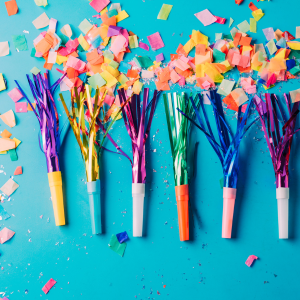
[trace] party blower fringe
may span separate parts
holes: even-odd
[[[132,143],[133,161],[122,151],[122,155],[125,155],[130,160],[132,167],[132,187],[133,209],[133,237],[141,237],[143,233],[143,216],[145,192],[146,173],[145,158],[145,146],[147,138],[148,138],[157,102],[158,94],[157,90],[154,91],[152,100],[148,103],[149,93],[149,89],[145,87],[143,94],[143,104],[141,109],[141,102],[140,95],[134,94],[131,99],[131,100],[126,106],[127,97],[124,89],[119,89],[118,92],[119,98],[122,105],[122,111],[123,117],[127,131],[131,139]],[[147,110],[151,107],[150,113],[147,122]]]
[[[217,135],[219,139],[219,144],[217,141],[213,133],[205,108],[202,95],[197,94],[194,100],[192,97],[189,98],[199,123],[194,122],[192,118],[185,112],[179,108],[178,109],[185,117],[205,134],[208,140],[215,151],[221,162],[223,170],[224,181],[223,190],[223,208],[222,231],[222,238],[231,238],[232,226],[233,218],[237,187],[237,182],[239,167],[238,157],[239,155],[239,148],[242,138],[250,127],[256,122],[258,118],[254,120],[246,127],[246,122],[251,109],[252,99],[249,100],[247,107],[243,116],[242,117],[241,106],[239,107],[237,119],[237,128],[235,136],[225,121],[221,98],[217,92],[215,90],[206,93],[212,105],[217,129]],[[204,121],[201,117],[197,107],[199,102],[204,116]]]
[[[54,92],[62,80],[64,76],[57,81],[51,86],[49,80],[49,74],[48,71],[43,75],[39,74],[37,76],[33,75],[33,82],[28,75],[27,76],[28,82],[33,96],[35,105],[33,105],[19,85],[17,81],[15,81],[19,89],[28,102],[36,116],[39,122],[42,142],[42,149],[45,155],[47,164],[48,177],[52,200],[53,207],[56,226],[65,225],[65,218],[62,185],[62,179],[59,162],[60,139],[59,124],[59,120],[55,103],[53,97]]]
[[[280,105],[277,96],[274,94],[265,94],[266,103],[265,103],[257,96],[254,97],[254,101],[262,126],[263,130],[270,153],[275,173],[276,181],[276,194],[278,210],[279,239],[288,239],[288,220],[289,198],[289,172],[288,167],[293,137],[294,134],[300,130],[300,129],[295,130],[296,121],[299,111],[299,102],[295,102],[292,107],[290,95],[284,94],[285,105],[288,112],[287,117]],[[281,128],[280,123],[284,123]]]
[[[173,93],[173,101],[171,94],[164,94],[164,103],[167,122],[170,143],[173,161],[173,165],[175,185],[175,189],[177,205],[180,241],[184,241],[189,240],[189,196],[188,179],[187,156],[188,139],[190,130],[190,123],[183,117],[179,111],[191,116],[191,120],[195,114],[192,110],[191,102],[189,104],[185,93],[178,95],[177,93]]]
[[[101,148],[109,131],[116,120],[121,111],[121,108],[110,123],[108,122],[113,111],[111,105],[107,112],[104,110],[104,99],[106,95],[106,91],[101,98],[99,88],[96,89],[94,98],[91,95],[91,87],[86,84],[79,93],[76,87],[71,92],[71,108],[70,112],[61,93],[60,96],[62,103],[79,146],[85,165],[87,181],[87,190],[89,198],[92,232],[94,234],[102,234],[101,209],[101,199],[100,194],[101,190],[100,183],[100,168],[99,166],[102,149]],[[105,132],[100,143],[96,144],[97,132],[100,127],[105,131]],[[103,126],[98,126],[97,127],[97,122]],[[109,124],[106,129],[104,127]]]

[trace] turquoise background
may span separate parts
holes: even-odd
[[[179,237],[171,155],[162,98],[160,97],[147,146],[147,174],[145,220],[145,237],[132,239],[131,168],[127,159],[108,153],[104,154],[101,173],[102,181],[103,217],[104,235],[91,236],[88,201],[85,182],[85,174],[79,148],[71,130],[66,136],[61,152],[61,162],[68,221],[68,226],[55,227],[46,169],[45,158],[38,145],[38,123],[33,113],[17,114],[17,126],[9,130],[22,141],[17,151],[19,158],[18,162],[11,162],[8,155],[0,156],[0,167],[6,174],[0,174],[0,186],[5,183],[19,165],[23,166],[24,175],[14,177],[20,187],[3,206],[12,217],[8,220],[0,222],[1,228],[8,227],[16,232],[15,236],[8,242],[0,246],[0,292],[5,292],[9,299],[152,299],[284,299],[297,299],[299,292],[299,251],[300,243],[299,220],[300,208],[298,199],[300,191],[298,183],[300,166],[298,151],[300,138],[295,138],[290,166],[290,240],[278,240],[277,209],[275,194],[275,179],[270,157],[259,126],[254,126],[243,142],[240,157],[241,164],[233,233],[234,238],[230,240],[221,239],[222,201],[222,192],[219,181],[222,176],[221,166],[216,155],[203,135],[197,130],[192,133],[194,141],[199,141],[196,179],[190,183],[192,212],[190,216],[191,238],[190,242],[180,242]],[[238,6],[231,1],[185,1],[173,0],[166,3],[174,5],[168,21],[156,20],[163,1],[132,0],[120,2],[130,17],[119,24],[134,32],[147,43],[146,36],[159,31],[165,44],[162,50],[168,60],[169,54],[174,53],[179,43],[185,44],[192,29],[199,29],[213,41],[216,33],[229,33],[228,24],[229,17],[235,19],[234,26],[251,17],[248,1]],[[85,0],[50,0],[46,8],[36,6],[33,0],[17,0],[19,11],[17,15],[8,17],[2,0],[0,11],[0,41],[9,41],[11,53],[8,57],[0,57],[0,70],[8,81],[7,91],[0,92],[0,114],[15,107],[6,93],[15,87],[16,78],[30,95],[25,76],[35,65],[42,70],[43,62],[29,56],[33,40],[39,33],[31,22],[43,12],[58,20],[58,31],[65,24],[70,24],[75,35],[79,35],[78,25],[85,18],[89,18],[96,13]],[[262,28],[271,27],[295,34],[299,12],[299,0],[283,1],[275,0],[271,2],[254,2],[267,15],[258,22],[258,33],[250,35],[258,42],[265,42]],[[130,237],[124,257],[120,257],[107,247],[111,235],[126,230]],[[225,25],[214,24],[206,28],[192,15],[206,8],[214,14],[228,19]],[[130,142],[122,119],[113,126],[112,134],[125,151],[130,152]],[[30,32],[25,34],[30,51],[17,53],[12,44],[12,35],[23,34],[23,29]],[[279,93],[299,88],[299,79],[280,84],[272,90]],[[154,59],[157,52],[135,49],[132,54],[127,55],[125,62],[136,54],[147,55]],[[47,296],[41,289],[51,277],[58,282]],[[250,269],[245,264],[246,258],[253,253],[260,258]],[[58,103],[62,123],[67,119],[60,102]],[[235,120],[232,111],[227,111],[227,119],[233,124]],[[60,74],[54,70],[51,75],[52,83]],[[8,127],[1,121],[0,132]],[[207,108],[212,119],[211,106]]]

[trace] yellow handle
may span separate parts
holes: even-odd
[[[48,177],[51,194],[53,207],[56,226],[66,225],[65,224],[64,204],[63,199],[62,182],[61,171],[56,171],[58,172],[54,172],[48,173]]]

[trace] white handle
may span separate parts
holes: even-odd
[[[145,188],[145,184],[141,183],[133,183],[132,186],[133,207],[133,237],[142,237],[143,229],[143,212],[144,208]]]
[[[277,188],[276,190],[276,194],[278,209],[278,221],[279,235],[279,239],[288,239],[288,232],[289,206],[289,188]]]

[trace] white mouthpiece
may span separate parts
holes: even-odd
[[[133,237],[142,237],[143,229],[143,214],[144,206],[145,188],[145,184],[141,183],[133,183],[132,186],[133,207]]]
[[[289,206],[289,188],[277,188],[276,190],[276,194],[278,209],[278,219],[279,235],[279,239],[287,239],[288,237],[288,218],[289,212],[288,214]]]

